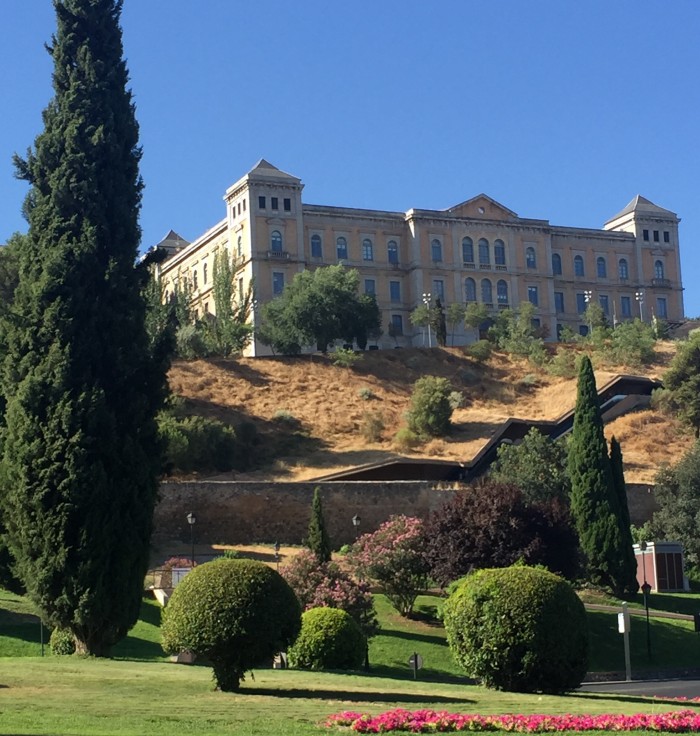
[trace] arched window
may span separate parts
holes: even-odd
[[[363,240],[362,247],[362,257],[364,261],[373,261],[373,245],[371,240],[367,238]]]
[[[620,280],[627,280],[629,277],[628,261],[624,258],[620,258],[618,265],[618,273]]]
[[[483,279],[481,282],[481,290],[482,302],[485,304],[493,304],[492,293],[492,285],[489,279]]]
[[[508,305],[508,283],[504,280],[499,280],[497,283],[497,300],[499,305]]]
[[[314,258],[322,258],[322,241],[320,235],[314,234],[311,238],[311,256]]]
[[[271,248],[272,252],[278,253],[282,253],[282,237],[279,231],[276,230],[271,233]]]
[[[598,278],[607,278],[607,266],[605,258],[601,256],[596,259],[596,266],[597,274]]]
[[[656,260],[654,266],[654,270],[655,278],[660,279],[665,279],[664,268],[664,263],[660,260]]]
[[[576,255],[574,258],[574,275],[581,277],[585,275],[584,268],[584,263],[582,255]]]
[[[463,263],[474,263],[474,248],[472,239],[468,237],[464,237],[462,242]]]
[[[202,268],[203,276],[203,284],[206,284],[208,279],[208,269],[206,261],[203,265],[203,270]]]
[[[439,239],[433,239],[431,242],[431,260],[434,262],[442,262],[442,245]]]
[[[503,240],[497,239],[494,243],[494,260],[496,266],[506,266],[505,251],[505,246]]]
[[[490,258],[489,245],[488,240],[481,238],[478,242],[479,261],[480,265],[490,265]]]
[[[526,248],[526,267],[529,269],[536,269],[537,265],[535,249],[531,246]]]
[[[466,278],[464,282],[465,302],[476,302],[476,284],[473,278]]]
[[[394,264],[399,264],[399,259],[398,246],[396,241],[390,240],[387,244],[388,262]]]
[[[339,236],[336,241],[337,249],[337,256],[338,260],[346,260],[348,256],[347,245],[347,241],[345,237]]]
[[[562,275],[562,263],[560,254],[556,253],[552,253],[552,269],[553,275]]]

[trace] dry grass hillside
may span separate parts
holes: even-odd
[[[274,460],[254,472],[222,475],[216,478],[287,480],[307,480],[350,467],[400,456],[393,437],[403,425],[413,383],[422,375],[446,376],[465,398],[465,405],[453,413],[454,431],[449,437],[430,441],[410,454],[414,456],[466,461],[474,456],[502,422],[512,416],[528,419],[556,419],[575,404],[576,380],[553,376],[526,361],[495,353],[485,364],[471,359],[460,348],[370,351],[350,369],[333,366],[328,356],[311,356],[176,362],[169,373],[172,392],[184,398],[187,411],[215,417],[234,425],[246,419],[253,422],[263,437],[264,448]],[[609,438],[613,433],[622,444],[628,482],[651,482],[660,464],[674,462],[692,445],[693,437],[676,422],[650,409],[620,417],[605,428]],[[657,362],[643,370],[643,375],[661,377],[673,353],[672,343],[659,346]],[[595,372],[599,388],[617,374],[635,372],[624,366],[608,366]],[[380,420],[384,428],[376,441],[367,440],[368,426]]]

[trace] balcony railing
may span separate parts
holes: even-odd
[[[507,266],[502,264],[499,264],[495,265],[495,270],[500,271],[505,271],[507,270]]]
[[[650,281],[653,287],[664,288],[671,289],[671,280],[664,278],[654,278]]]
[[[473,262],[465,262],[467,261],[463,262],[463,267],[466,269],[475,269],[475,263]]]
[[[277,260],[289,260],[290,256],[289,252],[285,251],[275,251],[269,250],[271,251],[267,251],[267,258]]]

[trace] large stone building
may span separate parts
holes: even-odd
[[[429,295],[447,305],[454,302],[481,302],[494,310],[516,307],[526,299],[537,307],[538,319],[554,339],[565,324],[578,333],[587,330],[582,315],[590,298],[598,302],[612,322],[659,317],[673,322],[684,318],[677,215],[638,195],[619,213],[606,222],[602,230],[551,225],[547,220],[524,218],[483,194],[444,210],[410,209],[406,212],[360,209],[302,203],[302,181],[262,160],[225,192],[226,217],[190,244],[171,231],[161,243],[171,254],[158,268],[167,294],[177,279],[189,279],[198,313],[213,313],[212,274],[215,250],[225,248],[240,259],[238,286],[242,291],[253,281],[258,306],[276,297],[299,271],[340,262],[359,271],[361,290],[375,294],[382,313],[383,336],[378,341],[379,347],[424,345],[425,335],[410,324],[409,313]],[[468,329],[455,332],[454,344],[463,344],[475,338]],[[268,347],[253,341],[249,354],[268,354]]]

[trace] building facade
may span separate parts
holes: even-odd
[[[252,282],[258,306],[278,296],[299,271],[340,263],[359,271],[361,291],[375,295],[382,314],[382,334],[377,347],[424,345],[427,338],[421,329],[412,327],[409,315],[429,295],[433,303],[438,297],[442,304],[480,302],[495,312],[528,301],[537,307],[537,319],[553,340],[566,325],[578,334],[587,329],[582,315],[591,299],[599,303],[611,324],[640,317],[647,322],[655,317],[673,322],[684,319],[678,231],[679,217],[638,195],[600,229],[553,226],[546,220],[524,218],[483,194],[445,210],[411,209],[405,212],[347,208],[302,203],[302,181],[263,160],[225,192],[226,217],[190,244],[171,231],[159,245],[170,253],[158,268],[166,296],[178,280],[188,279],[198,314],[215,313],[211,279],[216,249],[225,249],[240,262],[237,287],[242,294]],[[476,338],[470,329],[459,328],[454,335],[454,344],[464,344]],[[269,354],[269,348],[254,340],[248,351],[251,355]]]

